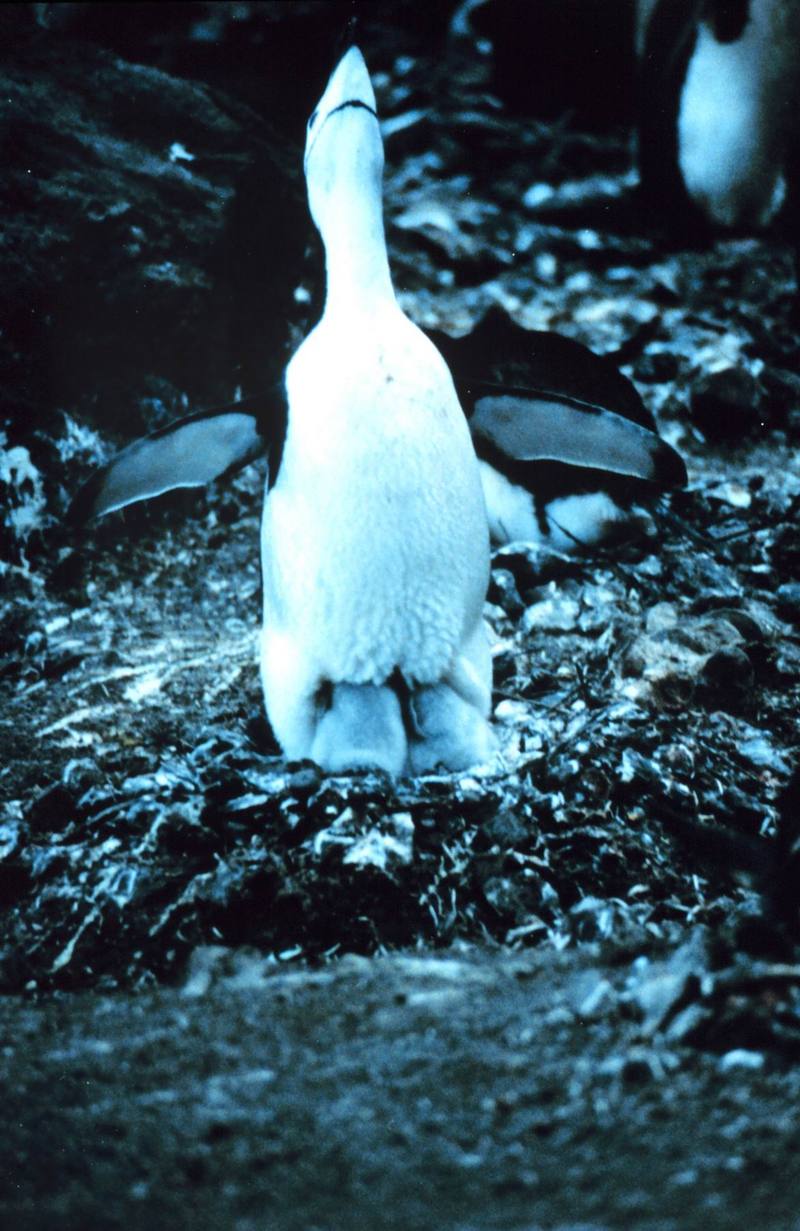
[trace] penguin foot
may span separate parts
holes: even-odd
[[[391,688],[384,685],[339,683],[332,686],[329,706],[319,719],[310,752],[311,758],[325,771],[334,774],[345,773],[357,770],[382,770],[392,776],[400,775],[406,766],[407,742],[399,699]]]
[[[410,741],[408,753],[410,770],[415,774],[430,773],[440,768],[451,771],[463,770],[488,761],[495,751],[495,739],[487,719],[475,706],[468,703],[447,684],[440,683],[435,685],[422,687],[414,691],[411,702],[415,723],[415,737]]]

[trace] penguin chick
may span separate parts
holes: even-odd
[[[639,0],[637,44],[640,84],[639,159],[643,190],[659,209],[687,222],[736,229],[762,228],[773,222],[786,202],[794,179],[797,136],[798,70],[800,66],[800,6],[785,0]]]
[[[325,248],[326,298],[322,317],[286,369],[287,429],[279,469],[273,467],[264,510],[261,536],[264,595],[261,670],[267,713],[287,758],[310,758],[333,772],[369,767],[395,774],[440,766],[457,770],[486,759],[494,746],[487,720],[491,696],[491,663],[482,614],[489,569],[488,531],[477,460],[449,371],[435,347],[400,310],[393,291],[384,236],[382,210],[383,150],[371,81],[359,49],[352,47],[339,62],[308,124],[304,166],[311,214]],[[397,680],[409,695],[401,706]]]

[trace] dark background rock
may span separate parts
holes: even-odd
[[[778,614],[796,625],[800,624],[800,582],[787,582],[779,587],[776,593]]]
[[[228,400],[248,379],[263,387],[279,374],[296,309],[293,298],[308,233],[296,163],[268,123],[246,107],[196,82],[182,81],[153,68],[133,64],[51,31],[7,50],[0,68],[4,101],[3,168],[0,178],[0,204],[5,220],[4,276],[0,301],[5,428],[10,443],[27,447],[52,499],[53,480],[65,476],[53,443],[64,437],[63,411],[112,438],[129,439],[190,407]],[[258,334],[260,363],[252,352]]]
[[[704,377],[692,391],[691,404],[692,419],[701,430],[706,440],[715,444],[722,443],[739,444],[764,426],[762,407],[763,396],[759,383],[748,371],[738,368],[727,368]]]
[[[511,107],[538,118],[556,119],[570,112],[580,127],[599,128],[630,122],[633,110],[635,77],[633,69],[634,7],[632,0],[540,0],[535,4],[519,4],[512,0],[496,0],[475,9],[472,20],[476,30],[490,41],[493,49],[493,90]]]

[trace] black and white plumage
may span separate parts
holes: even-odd
[[[706,226],[750,230],[767,226],[781,215],[789,221],[796,193],[800,90],[800,7],[792,0],[638,0],[637,47],[639,66],[639,163],[643,190],[660,213],[691,227]]]
[[[293,357],[286,371],[284,397],[269,394],[254,415],[252,402],[187,418],[130,446],[91,480],[72,506],[75,518],[98,515],[173,487],[201,485],[267,451],[269,471],[262,526],[263,625],[261,643],[261,672],[268,717],[287,758],[311,758],[330,772],[374,767],[392,773],[464,768],[489,759],[495,745],[488,720],[491,698],[491,656],[482,614],[489,573],[489,537],[477,458],[448,368],[433,344],[401,311],[392,288],[382,219],[383,150],[371,83],[361,54],[354,46],[343,56],[309,122],[304,165],[311,212],[325,246],[327,294],[322,318]]]
[[[431,334],[451,368],[479,458],[492,540],[501,545],[518,539],[566,550],[595,545],[633,533],[642,522],[637,507],[686,482],[686,469],[678,453],[657,435],[655,424],[634,386],[610,362],[576,341],[552,332],[524,330],[500,308],[491,308],[468,336],[456,339],[442,333]]]
[[[437,349],[401,311],[392,288],[382,217],[383,150],[371,83],[361,53],[354,46],[342,57],[308,125],[304,166],[311,213],[325,247],[326,297],[322,318],[292,359],[285,374],[289,419],[280,467],[265,501],[262,534],[264,612],[260,666],[270,724],[289,758],[309,757],[333,772],[368,766],[394,773],[463,768],[487,760],[494,746],[488,720],[491,697],[491,657],[482,615],[489,570],[489,541],[477,460],[450,374]]]

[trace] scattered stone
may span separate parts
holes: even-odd
[[[764,1067],[765,1059],[763,1053],[749,1050],[744,1048],[736,1048],[723,1054],[719,1061],[719,1068],[721,1072],[729,1072],[735,1069],[741,1069],[753,1071],[758,1071]]]
[[[800,625],[800,582],[788,582],[780,585],[776,592],[776,607],[778,615],[796,625]]]
[[[745,368],[730,367],[712,373],[699,381],[691,391],[690,412],[692,419],[710,444],[738,444],[763,426],[762,413],[763,391],[758,381]]]
[[[634,369],[635,380],[648,384],[660,384],[676,380],[680,370],[680,361],[678,356],[671,351],[649,351],[642,355],[636,363]]]
[[[800,406],[800,376],[795,372],[782,368],[770,366],[762,373],[761,380],[771,404],[772,417],[778,421],[789,418]]]
[[[71,790],[57,782],[41,792],[31,803],[25,814],[25,821],[34,835],[63,832],[76,817],[76,801]]]
[[[19,844],[20,836],[20,823],[12,821],[8,821],[0,825],[0,863],[9,857],[15,850]]]
[[[695,1002],[688,1005],[683,1009],[676,1013],[663,1032],[665,1040],[671,1044],[677,1044],[690,1045],[695,1039],[700,1040],[708,1021],[708,1009],[700,1003]]]
[[[621,1077],[626,1083],[638,1085],[664,1077],[664,1070],[656,1055],[648,1049],[640,1047],[631,1049],[625,1058],[621,1070]]]
[[[772,560],[779,573],[790,582],[795,582],[800,575],[800,529],[796,523],[796,519],[792,519],[789,523],[779,527],[776,531],[772,542],[771,549]]]
[[[715,486],[709,493],[710,497],[734,508],[741,509],[749,509],[753,501],[753,493],[749,488],[735,481],[726,481]]]
[[[695,694],[708,695],[714,705],[738,704],[742,696],[752,687],[753,669],[747,656],[743,651],[744,639],[736,627],[722,615],[713,612],[701,617],[680,616],[671,604],[659,604],[648,612],[645,632],[634,640],[622,659],[621,670],[624,679],[636,678],[622,686],[625,694],[639,703],[648,702],[668,707],[690,703]]]
[[[521,615],[524,609],[524,604],[519,594],[514,576],[510,570],[494,568],[491,575],[488,596],[490,602],[498,604],[510,618],[515,619]]]
[[[494,711],[494,716],[497,721],[506,725],[515,726],[527,725],[530,721],[530,708],[525,702],[506,699],[497,704]]]
[[[551,592],[550,596],[526,608],[523,616],[522,625],[525,632],[568,632],[576,627],[580,610],[580,603],[573,598],[558,593],[553,582],[549,588]]]
[[[747,704],[752,696],[755,673],[751,660],[743,649],[737,646],[729,646],[717,650],[708,657],[703,666],[699,682],[704,701],[711,707],[729,709],[738,709]]]
[[[781,775],[788,775],[790,768],[785,758],[779,753],[767,732],[761,732],[749,727],[751,733],[740,745],[739,749],[741,756],[757,767],[763,769],[770,769]]]
[[[707,966],[709,937],[705,929],[699,928],[664,961],[641,964],[635,961],[625,1002],[634,1007],[642,1019],[642,1032],[647,1038],[665,1029],[680,1012],[682,1008],[696,998],[700,989],[700,976]]]
[[[580,989],[583,993],[576,1008],[577,1017],[588,1020],[599,1019],[613,1007],[616,1002],[616,997],[614,987],[607,979],[593,976],[588,990]]]
[[[200,946],[191,953],[187,965],[182,991],[183,995],[189,998],[201,997],[207,993],[215,979],[217,972],[221,970],[229,959],[230,950],[223,946],[206,945]]]
[[[357,839],[343,857],[343,864],[353,865],[361,869],[368,867],[387,873],[394,867],[411,865],[413,855],[414,827],[410,813],[396,813],[388,818],[381,829],[373,828],[368,833]]]
[[[431,142],[432,124],[428,110],[411,109],[381,121],[381,130],[386,147],[393,158],[400,157],[427,147]]]

